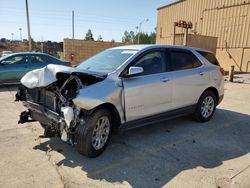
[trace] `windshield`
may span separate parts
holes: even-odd
[[[116,49],[109,49],[104,51],[82,62],[77,68],[84,70],[100,73],[105,74],[107,74],[115,70],[122,64],[130,57],[138,51],[136,50]]]
[[[11,55],[10,54],[0,57],[0,61],[1,61],[9,57]]]

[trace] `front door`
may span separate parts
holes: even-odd
[[[130,66],[135,66],[144,68],[144,72],[139,75],[127,78],[123,78],[123,82],[125,101],[126,122],[139,119],[156,114],[168,111],[172,108],[172,83],[170,75],[168,72],[169,69],[168,62],[166,62],[166,56],[165,49],[158,49],[151,51],[147,52],[142,55],[133,62],[132,62]]]
[[[26,73],[29,71],[28,63],[28,59],[27,55],[16,55],[5,59],[0,62],[0,83],[10,83],[19,82],[22,77]]]

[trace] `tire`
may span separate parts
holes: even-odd
[[[214,92],[210,90],[206,90],[201,96],[197,104],[195,112],[193,115],[194,118],[199,122],[206,122],[210,120],[213,116],[217,106],[218,100]]]
[[[77,149],[79,153],[85,156],[93,158],[99,156],[106,148],[108,144],[110,137],[111,130],[112,124],[112,117],[109,111],[105,109],[100,109],[93,112],[88,118],[84,119],[85,121],[84,125],[80,125],[77,129],[76,137],[77,145]]]
[[[40,123],[44,130],[44,137],[47,138],[51,138],[56,136],[56,132],[49,127],[48,125]]]

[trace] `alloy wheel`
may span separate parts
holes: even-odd
[[[99,118],[93,131],[92,136],[92,146],[95,148],[93,149],[99,150],[104,146],[108,139],[110,131],[110,122],[108,117],[106,116],[102,116],[104,117]]]

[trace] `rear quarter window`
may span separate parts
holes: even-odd
[[[213,53],[201,51],[196,51],[205,58],[212,64],[218,66],[220,66],[218,61]]]

